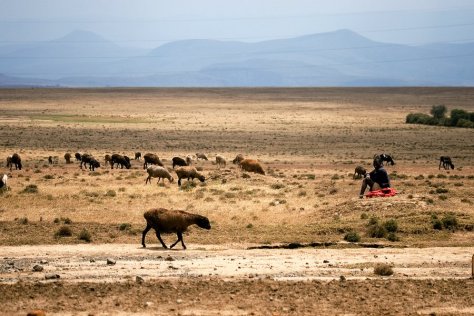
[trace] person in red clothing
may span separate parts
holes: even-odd
[[[380,157],[376,157],[373,162],[374,170],[367,174],[365,178],[363,179],[359,196],[362,199],[368,186],[371,192],[372,191],[386,188],[390,188],[390,182],[387,171],[383,167]]]

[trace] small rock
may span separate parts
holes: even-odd
[[[144,283],[145,280],[140,276],[136,276],[135,280],[137,281],[135,282],[142,284],[140,283]]]
[[[171,257],[172,256],[167,256],[169,257],[165,258],[165,261],[174,261],[176,260]]]
[[[144,303],[144,307],[149,307],[153,305],[153,303],[148,301]]]
[[[115,265],[116,263],[117,262],[113,259],[109,258],[107,258],[107,265]]]
[[[323,263],[329,263],[329,260],[323,260]]]
[[[95,259],[91,258],[90,261],[90,263],[94,263],[95,261]]]
[[[176,302],[178,304],[180,304],[184,301],[181,299],[177,299]]]
[[[59,279],[60,277],[60,275],[59,274],[55,274],[51,273],[49,274],[45,274],[45,278],[46,280],[55,279]]]
[[[50,263],[46,260],[44,259],[40,261],[40,264],[46,264]]]
[[[40,272],[44,270],[43,266],[39,265],[36,265],[33,267],[33,271],[36,272]]]

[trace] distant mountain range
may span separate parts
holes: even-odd
[[[203,40],[187,40],[171,42],[148,51],[142,49],[124,48],[91,32],[76,31],[54,41],[0,46],[0,86],[121,86],[202,87],[321,86],[474,86],[474,43],[456,44],[443,43],[419,46],[413,46],[376,42],[348,30],[340,30],[332,32],[316,34],[292,38],[250,43],[231,41]]]

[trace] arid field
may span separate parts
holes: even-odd
[[[474,282],[471,278],[471,259],[474,252],[474,129],[405,124],[406,114],[417,112],[428,113],[434,104],[474,112],[474,88],[331,88],[255,89],[8,89],[0,90],[0,174],[7,173],[10,190],[0,193],[0,312],[22,315],[36,307],[57,315],[178,314],[184,315],[379,314],[474,314]],[[173,174],[171,157],[205,152],[209,160],[192,162],[206,178],[205,183],[184,181],[180,189],[176,181],[144,185],[147,177],[142,160],[131,160],[131,169],[112,169],[104,163],[104,155],[116,153],[134,158],[134,152],[156,153]],[[162,249],[152,230],[147,237],[149,248],[141,249],[141,233],[145,227],[144,210],[160,207],[179,209],[209,217],[212,228],[208,231],[192,226],[184,238],[188,249],[183,251],[179,243],[172,251]],[[390,153],[397,164],[385,167],[398,194],[389,198],[358,198],[361,180],[353,178],[355,166],[361,165],[371,171],[373,154]],[[94,171],[79,168],[79,162],[65,164],[64,153],[91,153],[102,165]],[[241,171],[232,161],[238,153],[262,162],[266,175]],[[5,158],[14,153],[21,155],[23,170],[8,170]],[[378,262],[392,266],[393,276],[378,276],[372,271]],[[438,169],[440,156],[451,156],[455,169]],[[220,168],[214,163],[217,154],[227,157],[227,167]],[[176,240],[176,235],[163,235],[168,245]],[[343,239],[348,235],[361,237],[352,244]],[[46,280],[47,273],[61,275],[60,279]],[[33,272],[36,263],[44,268]],[[106,258],[117,261],[107,266]]]

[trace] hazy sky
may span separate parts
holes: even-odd
[[[26,41],[43,41],[58,38],[74,30],[83,30],[92,31],[123,46],[156,47],[168,41],[184,39],[212,39],[246,41],[258,41],[279,38],[284,38],[343,29],[350,29],[377,41],[417,44],[441,41],[448,42],[474,41],[474,0],[332,0],[328,1],[306,0],[172,0],[37,0],[0,0],[0,45]]]

